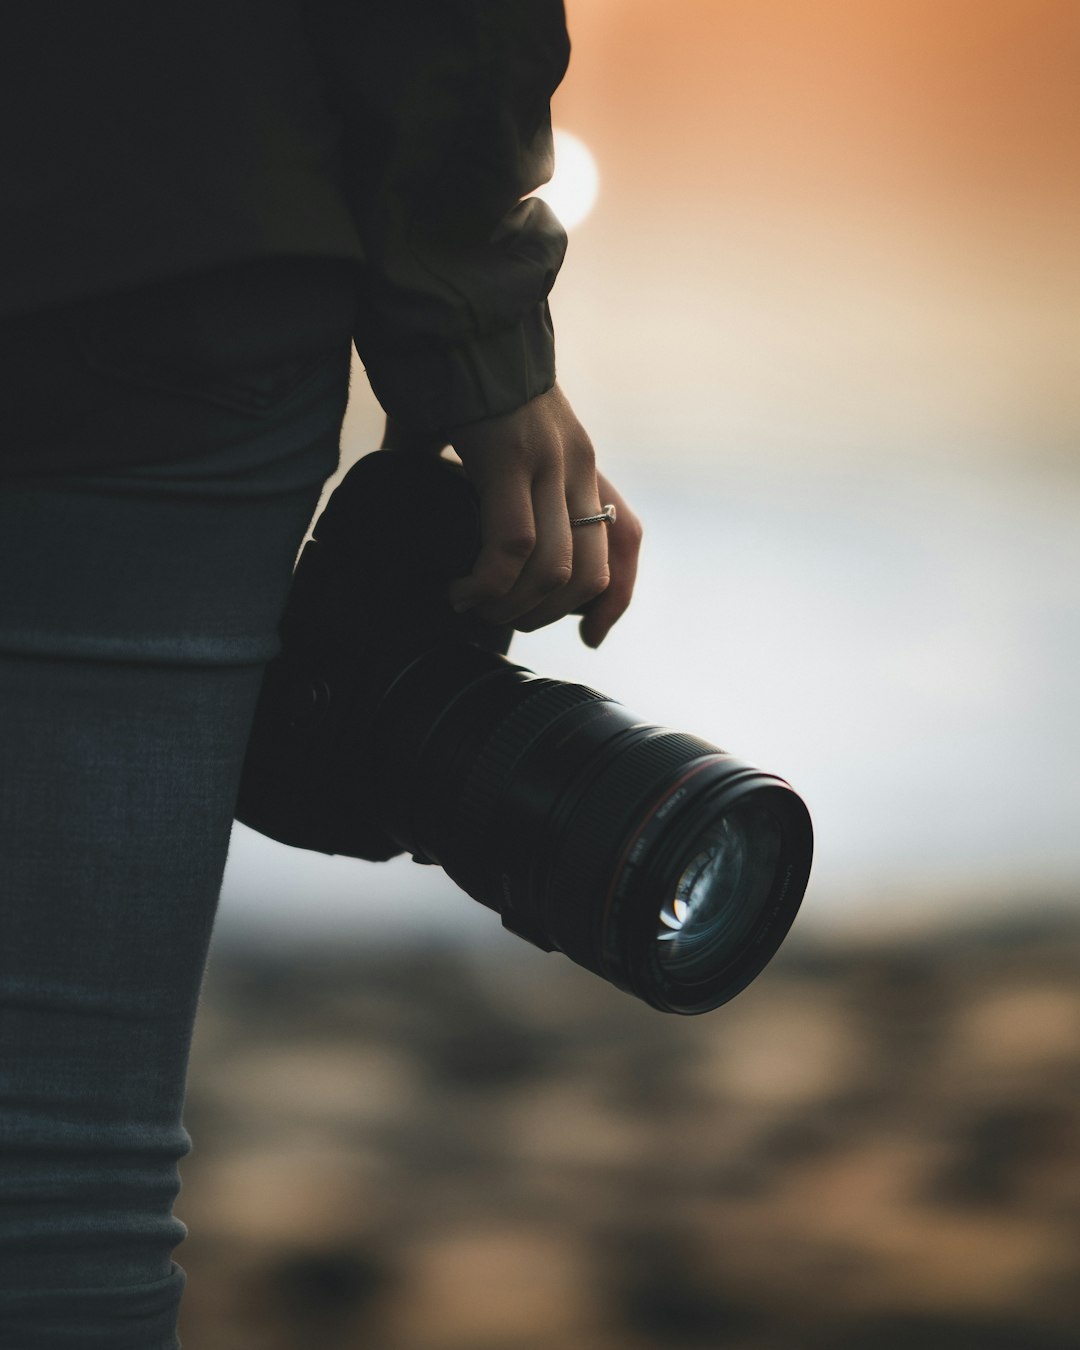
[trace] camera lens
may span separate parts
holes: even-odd
[[[603,694],[583,686],[539,677],[495,654],[464,643],[431,649],[398,674],[379,703],[374,773],[383,788],[382,825],[406,849],[438,864],[471,896],[500,913],[504,926],[547,951],[560,950],[579,964],[662,1010],[690,1014],[715,1008],[742,990],[770,961],[794,920],[809,877],[813,834],[805,805],[783,780],[735,759],[702,739],[645,722]]]
[[[737,807],[710,823],[691,847],[692,856],[662,906],[656,934],[659,963],[674,976],[692,983],[704,979],[751,938],[774,884],[782,840],[780,827],[774,816],[762,807],[746,804]]]

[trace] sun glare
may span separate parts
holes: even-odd
[[[595,160],[589,149],[577,136],[558,128],[553,128],[555,168],[552,180],[534,193],[549,205],[567,230],[572,229],[583,221],[591,211],[598,196],[599,176]]]

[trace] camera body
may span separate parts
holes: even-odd
[[[512,630],[453,612],[446,595],[450,580],[469,573],[481,544],[475,492],[460,466],[435,456],[381,450],[361,458],[335,490],[299,558],[282,626],[282,651],[267,668],[242,777],[237,814],[242,823],[292,846],[378,861],[409,851],[417,861],[438,863],[464,891],[502,916],[503,925],[546,951],[560,950],[577,963],[662,1010],[698,1014],[729,1000],[765,967],[793,922],[809,877],[813,834],[805,805],[787,783],[694,736],[651,724],[594,689],[537,675],[507,659]]]
[[[445,595],[450,580],[468,573],[480,547],[479,512],[474,492],[460,466],[436,456],[377,450],[361,458],[334,490],[297,562],[281,628],[282,652],[267,666],[240,787],[237,819],[260,832],[294,847],[382,862],[409,849],[381,823],[385,794],[375,734],[382,699],[397,677],[417,658],[438,649],[469,647],[506,655],[513,629],[486,625],[472,615],[455,613]]]

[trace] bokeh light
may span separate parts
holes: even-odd
[[[599,194],[599,172],[592,152],[580,138],[560,128],[554,128],[555,168],[553,179],[534,194],[547,202],[566,229],[571,230],[581,223],[591,212]]]

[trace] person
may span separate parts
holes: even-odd
[[[228,844],[239,771],[264,664],[273,654],[294,557],[337,456],[354,342],[388,418],[386,444],[407,454],[454,446],[481,497],[482,547],[472,572],[451,585],[453,603],[526,630],[578,611],[585,643],[600,643],[632,598],[640,522],[598,468],[591,443],[556,381],[548,295],[562,260],[565,236],[549,209],[529,195],[552,171],[549,102],[569,59],[564,12],[554,0],[134,0],[84,5],[12,0],[0,49],[0,257],[0,1190],[0,1345],[29,1350],[160,1350],[173,1347],[184,1274],[171,1255],[186,1231],[172,1211],[189,1138],[181,1122],[188,1048]],[[572,524],[616,504],[615,523]]]

